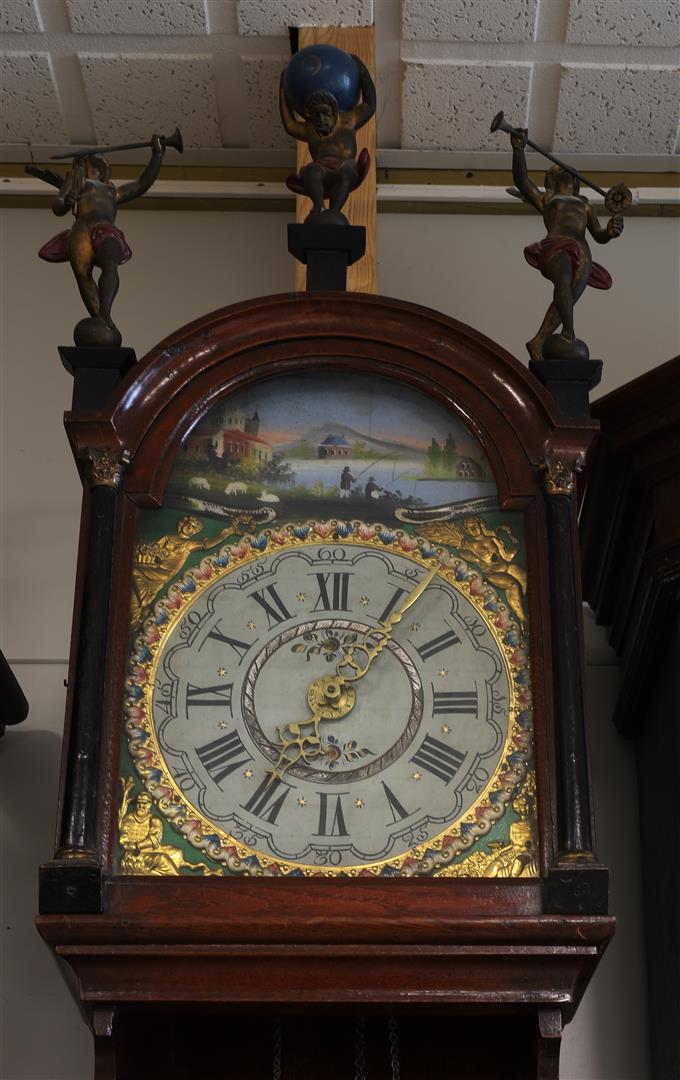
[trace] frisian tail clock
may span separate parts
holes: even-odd
[[[211,314],[174,333],[132,368],[103,407],[67,414],[66,427],[85,486],[57,852],[41,872],[40,932],[72,970],[95,1037],[98,1077],[355,1076],[359,1054],[366,1075],[404,1075],[556,1078],[562,1027],[571,1017],[615,925],[607,913],[607,871],[595,859],[583,714],[583,680],[573,478],[596,428],[589,419],[566,418],[533,374],[481,334],[438,313],[399,301],[360,295],[319,293],[258,298]]]

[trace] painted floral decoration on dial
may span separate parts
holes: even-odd
[[[175,832],[226,873],[267,874],[411,875],[448,872],[507,815],[507,826],[518,816],[511,804],[527,774],[531,753],[531,716],[526,631],[517,577],[495,583],[481,556],[471,565],[456,548],[381,525],[332,521],[298,523],[238,539],[205,558],[157,601],[134,644],[126,709],[129,752],[145,788]],[[503,584],[514,597],[510,608],[504,603]],[[485,542],[498,534],[485,527]]]

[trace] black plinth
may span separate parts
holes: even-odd
[[[101,408],[124,376],[136,363],[135,349],[123,347],[114,348],[87,346],[63,346],[58,349],[64,367],[74,378],[72,405],[72,411],[89,411]]]
[[[366,244],[366,229],[362,226],[310,224],[288,224],[288,250],[294,257],[307,266],[307,291],[332,290],[346,290],[346,272],[348,267],[364,256]]]
[[[609,909],[609,872],[607,868],[596,864],[584,865],[558,866],[550,869],[544,885],[545,895],[545,912],[551,914],[573,914],[606,915]]]
[[[600,383],[603,364],[601,360],[587,359],[560,360],[554,359],[543,359],[538,361],[530,361],[529,368],[552,395],[565,416],[576,418],[586,418],[590,416],[589,392]]]

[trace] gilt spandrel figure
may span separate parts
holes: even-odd
[[[64,176],[35,166],[26,166],[26,171],[60,190],[51,207],[58,217],[72,212],[75,220],[71,228],[56,235],[39,250],[39,257],[50,262],[69,262],[89,317],[80,321],[74,329],[74,341],[77,346],[119,347],[123,338],[113,321],[110,310],[119,288],[118,267],[129,260],[132,253],[123,233],[115,224],[118,208],[147,192],[158,176],[167,144],[182,150],[181,136],[178,131],[168,139],[155,134],[149,143],[100,149],[109,151],[150,145],[152,153],[148,164],[136,180],[117,187],[111,180],[111,166],[96,148],[74,152],[71,167]],[[99,270],[98,281],[94,276],[95,269]]]
[[[290,100],[286,87],[290,65],[305,60],[306,49],[295,56],[281,76],[280,89],[280,113],[285,130],[294,138],[308,144],[312,161],[285,181],[290,190],[309,197],[314,205],[305,221],[323,224],[348,224],[347,219],[341,211],[351,192],[361,184],[370,166],[370,157],[367,150],[363,150],[357,159],[356,131],[365,125],[375,113],[376,95],[374,82],[366,66],[357,56],[326,46],[326,52],[338,54],[355,65],[358,77],[357,82],[361,100],[355,100],[351,107],[344,108],[331,89],[317,88],[295,103]],[[322,47],[310,47],[309,60],[315,59]],[[324,199],[330,204],[325,210]]]
[[[566,358],[587,358],[587,346],[576,338],[574,328],[574,306],[587,286],[603,290],[611,289],[612,279],[606,268],[593,261],[586,235],[588,231],[597,243],[604,244],[621,235],[624,225],[621,215],[611,216],[603,229],[593,206],[581,193],[579,181],[573,174],[555,164],[545,173],[545,191],[541,191],[528,176],[525,154],[527,130],[515,129],[510,136],[513,149],[513,179],[523,198],[542,214],[548,235],[542,240],[526,247],[523,252],[529,264],[538,269],[554,286],[553,300],[536,335],[526,344],[531,360],[541,360],[546,340],[561,326],[560,337],[564,344],[552,340],[550,354],[560,353]]]

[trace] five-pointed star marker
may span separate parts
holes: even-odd
[[[367,596],[361,596],[360,601],[363,606],[367,606],[370,602],[370,598]]]
[[[305,593],[301,592],[300,591],[297,595],[297,601],[300,602],[304,602],[306,598]]]
[[[448,669],[443,668],[439,670],[438,675],[440,678],[444,678],[448,676]]]
[[[246,625],[248,630],[254,630],[256,629],[256,625],[254,621],[253,620],[249,620]]]
[[[420,628],[421,627],[421,623],[415,621],[411,623],[411,629],[413,632],[417,632]]]
[[[306,799],[303,797],[299,797],[297,800],[298,806],[303,807],[306,805]]]
[[[450,734],[451,729],[449,725],[447,724],[443,724],[441,728],[441,732],[446,735]]]
[[[253,771],[251,769],[248,769],[244,770],[243,775],[246,779],[251,779],[253,775]]]
[[[224,720],[222,720],[218,722],[218,727],[221,729],[226,730],[229,726],[228,722]]]
[[[227,673],[227,669],[223,667],[218,667],[217,672],[218,676],[222,677],[226,675]]]
[[[355,802],[355,806],[358,808],[362,808],[364,805],[364,800],[360,798],[357,798]]]
[[[417,781],[419,781],[422,777],[422,775],[420,771],[414,771],[416,772],[412,773],[412,778]]]

